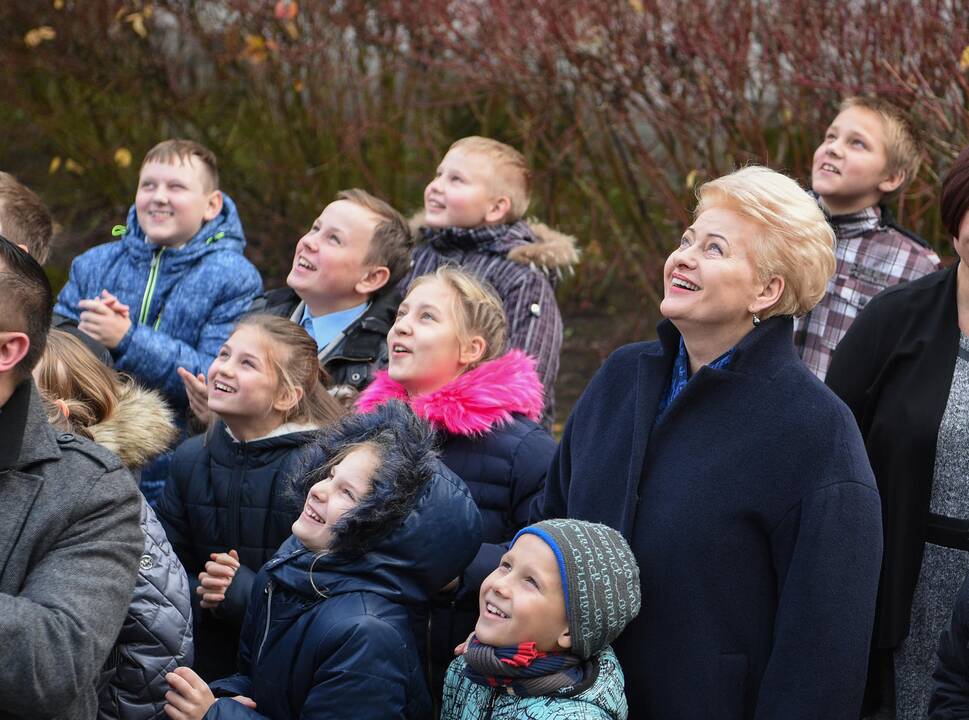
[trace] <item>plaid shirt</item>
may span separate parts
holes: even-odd
[[[453,264],[491,284],[502,301],[508,322],[508,347],[521,349],[536,359],[536,369],[545,389],[546,402],[543,420],[549,423],[554,411],[554,384],[558,372],[563,326],[552,283],[556,276],[553,272],[511,260],[506,256],[513,247],[536,241],[526,222],[520,221],[512,224],[463,228],[451,227],[439,229],[421,228],[423,243],[414,251],[412,268],[400,285],[405,289],[413,278],[433,272],[441,265]]]
[[[938,269],[941,261],[933,251],[891,226],[887,212],[877,207],[871,207],[857,213],[829,218],[836,235],[836,270],[821,301],[803,317],[794,319],[794,343],[804,362],[813,373],[823,380],[836,347],[858,314],[873,297],[887,287],[919,278]]]

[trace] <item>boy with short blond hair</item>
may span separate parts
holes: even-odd
[[[47,261],[53,232],[53,224],[49,210],[37,194],[19,182],[10,174],[0,171],[0,233],[13,243],[24,247],[42,265]]]
[[[593,720],[625,720],[628,714],[623,673],[610,645],[639,613],[641,604],[640,576],[636,559],[623,535],[608,526],[579,520],[560,519],[541,521],[518,532],[496,570],[483,581],[479,593],[479,617],[473,634],[461,649],[463,653],[448,667],[440,720],[554,720],[558,718]]]
[[[509,347],[523,349],[535,359],[546,393],[545,419],[550,421],[554,407],[554,384],[558,369],[562,337],[562,322],[554,291],[554,284],[562,272],[578,262],[575,239],[552,230],[543,224],[523,221],[530,199],[530,174],[524,157],[514,148],[492,139],[473,136],[458,140],[449,149],[424,193],[424,212],[418,219],[422,244],[415,250],[413,267],[402,283],[403,288],[414,278],[433,272],[441,265],[454,264],[491,284],[502,299],[509,324]]]
[[[899,194],[917,173],[921,154],[919,139],[910,121],[900,109],[883,99],[875,97],[850,97],[843,101],[822,142],[815,152],[812,167],[812,189],[835,231],[837,268],[824,297],[812,311],[795,321],[795,344],[804,362],[819,378],[824,379],[834,350],[859,312],[870,299],[888,286],[915,279],[939,268],[939,258],[919,236],[896,225],[885,201]]]
[[[370,383],[377,371],[386,368],[388,360],[386,337],[394,321],[400,300],[397,284],[410,268],[413,238],[402,215],[386,202],[360,188],[340,191],[297,243],[286,287],[270,291],[253,306],[255,310],[288,317],[305,328],[317,343],[319,359],[330,375],[333,393],[342,400],[349,400]]]
[[[54,313],[78,324],[79,329],[110,349],[117,370],[124,372],[161,391],[176,408],[186,408],[188,399],[176,368],[183,367],[195,375],[205,372],[234,325],[261,290],[261,278],[255,267],[242,255],[245,242],[241,221],[233,201],[218,189],[218,170],[214,153],[194,141],[166,140],[150,150],[142,163],[134,206],[129,211],[126,225],[114,228],[121,239],[92,248],[73,260],[68,281],[58,297]],[[164,486],[169,454],[142,473],[142,491],[152,501]]]

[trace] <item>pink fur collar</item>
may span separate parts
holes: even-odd
[[[440,389],[422,396],[409,397],[402,385],[391,379],[386,371],[381,371],[357,399],[356,410],[367,413],[388,400],[399,399],[408,403],[416,414],[426,419],[436,428],[458,435],[473,435],[485,433],[510,421],[513,413],[519,413],[534,421],[540,419],[544,404],[544,389],[536,372],[534,359],[519,350],[512,350],[502,356],[484,363],[458,377]]]

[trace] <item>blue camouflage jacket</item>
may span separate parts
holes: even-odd
[[[187,407],[187,398],[176,369],[181,366],[196,374],[205,372],[238,318],[244,313],[263,288],[258,270],[242,255],[245,242],[241,221],[234,202],[225,194],[222,211],[216,218],[205,224],[191,241],[178,250],[150,244],[138,222],[134,206],[130,208],[122,239],[90,249],[73,260],[68,281],[60,293],[53,313],[79,321],[79,300],[97,297],[104,288],[130,307],[132,326],[116,348],[111,351],[117,369],[162,392],[177,409]]]

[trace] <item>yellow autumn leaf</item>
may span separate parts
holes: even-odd
[[[263,37],[251,34],[248,34],[245,39],[246,46],[242,53],[245,58],[255,64],[263,63],[268,57],[266,40]]]
[[[964,71],[969,70],[969,45],[967,45],[962,52],[959,63],[960,70]]]
[[[298,79],[293,82],[293,88],[295,92],[300,93],[304,90],[304,83]]]
[[[295,22],[290,20],[283,23],[283,27],[289,36],[292,40],[297,40],[299,36],[299,32]]]
[[[688,189],[692,189],[695,185],[698,176],[698,172],[695,168],[688,173],[688,174],[685,180],[685,187]]]
[[[122,168],[127,168],[131,165],[132,159],[132,154],[130,150],[124,147],[120,147],[115,152],[113,157],[116,164]]]
[[[59,10],[63,9],[64,5],[64,0],[53,0],[53,6],[55,10]]]
[[[27,32],[24,37],[24,41],[27,46],[33,48],[45,41],[54,39],[57,36],[55,30],[49,26],[40,26]]]
[[[644,8],[642,0],[629,0],[630,7],[638,14],[643,14]]]
[[[85,168],[81,165],[69,157],[65,162],[64,166],[67,171],[75,174],[80,175],[85,172]]]
[[[49,174],[53,174],[57,172],[61,166],[62,160],[60,156],[56,156],[51,159],[49,167]]]
[[[144,39],[147,35],[147,30],[144,22],[145,16],[141,13],[138,12],[127,15],[126,22],[130,23],[134,32]]]

